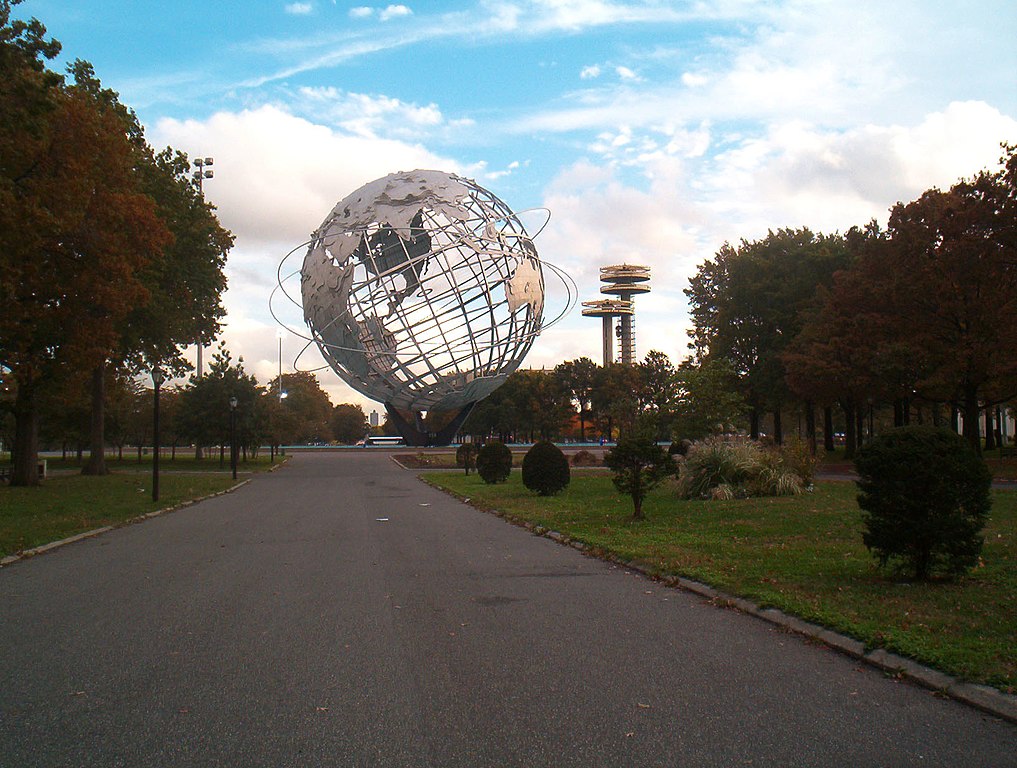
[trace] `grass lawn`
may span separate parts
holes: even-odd
[[[855,503],[856,487],[848,482],[819,483],[814,493],[794,498],[717,501],[679,501],[665,487],[654,490],[644,503],[645,521],[633,521],[631,499],[617,493],[608,474],[573,474],[570,488],[555,497],[541,498],[523,488],[519,471],[504,485],[485,485],[476,474],[435,473],[422,476],[425,481],[469,499],[474,506],[498,510],[557,531],[628,560],[639,560],[651,571],[688,577],[855,637],[870,646],[885,648],[968,680],[990,684],[1013,694],[1017,688],[1017,492],[994,492],[991,519],[985,530],[984,564],[959,582],[919,584],[896,581],[878,569],[862,542],[861,512]]]
[[[176,458],[172,460],[166,451],[160,457],[160,473],[177,471],[194,472],[230,472],[230,465],[228,452],[220,466],[218,451],[208,451],[205,458],[199,461],[194,458],[193,448],[178,450]],[[136,451],[125,452],[123,460],[118,460],[116,454],[107,454],[106,460],[108,468],[113,472],[122,472],[139,471],[152,473],[152,456],[150,452],[143,455],[139,463]],[[48,471],[61,470],[80,470],[89,461],[87,452],[80,463],[72,454],[67,459],[47,457],[47,467]],[[269,453],[266,451],[257,457],[246,461],[238,460],[238,471],[242,472],[257,471],[269,468],[272,464],[269,457]],[[277,457],[274,463],[279,463],[281,459]]]
[[[107,525],[114,525],[149,512],[229,488],[234,482],[229,474],[192,474],[160,473],[160,502],[151,501],[151,475],[140,476],[132,473],[121,472],[104,476],[88,477],[77,474],[50,477],[37,487],[10,487],[0,484],[0,557],[11,554]]]

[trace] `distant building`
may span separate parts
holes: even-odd
[[[380,418],[379,414],[376,410],[372,410],[369,417],[369,422],[371,427],[378,427],[380,422],[379,420]]]

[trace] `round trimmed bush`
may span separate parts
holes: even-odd
[[[485,444],[478,452],[476,460],[477,472],[486,483],[491,484],[505,482],[511,473],[512,461],[512,456],[508,447],[499,441],[492,441]]]
[[[858,504],[864,512],[864,543],[883,566],[889,562],[916,579],[924,580],[935,574],[958,575],[977,564],[983,543],[980,534],[991,506],[991,474],[983,460],[964,438],[946,429],[922,426],[910,426],[896,429],[878,436],[860,451],[855,462],[859,478]]]
[[[570,473],[568,461],[561,449],[548,440],[535,443],[529,450],[522,461],[522,480],[525,487],[538,493],[543,496],[553,495],[567,487],[570,481]]]

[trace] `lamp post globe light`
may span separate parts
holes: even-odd
[[[153,459],[152,498],[153,502],[159,501],[159,471],[160,449],[160,421],[159,398],[160,388],[165,379],[164,373],[157,364],[152,370],[153,392]]]
[[[230,431],[231,463],[232,476],[233,480],[237,480],[237,456],[236,433],[236,410],[238,403],[238,399],[233,395],[229,400],[230,410]]]

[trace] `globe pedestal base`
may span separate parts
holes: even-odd
[[[470,403],[455,414],[448,423],[436,432],[429,432],[419,413],[415,413],[415,419],[413,425],[406,419],[403,414],[389,403],[385,403],[385,408],[391,422],[396,427],[408,446],[421,447],[450,445],[453,438],[474,408],[475,403]]]

